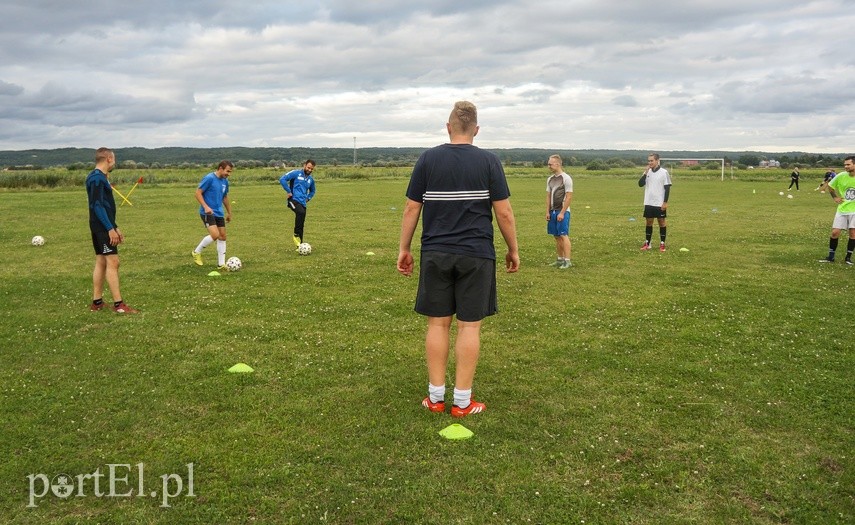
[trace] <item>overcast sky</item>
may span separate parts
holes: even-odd
[[[354,147],[389,146],[432,146],[447,140],[444,124],[455,100],[471,100],[478,106],[481,131],[475,144],[489,148],[529,147],[570,149],[719,150],[855,152],[855,0],[688,0],[684,2],[641,0],[453,0],[418,1],[148,0],[0,0],[0,149],[75,147],[252,146]]]

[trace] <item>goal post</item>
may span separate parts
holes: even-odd
[[[725,158],[659,158],[660,162],[668,161],[675,162],[682,162],[684,166],[688,166],[687,162],[706,162],[715,161],[721,163],[721,180],[724,181],[725,175]]]

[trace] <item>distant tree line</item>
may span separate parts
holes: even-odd
[[[286,169],[300,165],[309,157],[326,166],[352,166],[354,158],[354,150],[345,148],[168,148],[116,148],[120,169],[206,169],[225,159],[232,160],[239,167]],[[550,154],[560,154],[566,166],[598,170],[645,166],[649,152],[645,150],[575,150],[520,148],[520,149],[492,149],[506,166],[545,166]],[[761,161],[777,160],[782,168],[789,168],[795,165],[806,167],[823,167],[840,166],[846,154],[829,155],[798,152],[787,153],[699,151],[658,151],[663,157],[680,158],[724,158],[727,165],[742,168],[760,165]],[[94,149],[80,148],[63,148],[48,150],[0,151],[0,165],[3,169],[36,170],[48,167],[64,167],[70,170],[89,170],[94,166]],[[361,148],[356,150],[356,164],[365,167],[411,167],[426,148]],[[715,162],[715,169],[721,165]]]

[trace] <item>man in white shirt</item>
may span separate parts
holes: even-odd
[[[648,168],[638,181],[638,185],[645,188],[644,199],[644,210],[643,215],[646,219],[645,236],[646,240],[640,250],[645,251],[652,249],[650,245],[653,229],[653,220],[658,219],[660,238],[660,252],[665,252],[666,226],[666,215],[670,190],[672,183],[668,171],[660,165],[660,155],[652,152],[648,157]]]

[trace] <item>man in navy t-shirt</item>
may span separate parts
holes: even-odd
[[[413,275],[414,261],[410,246],[420,215],[422,219],[421,255],[419,281],[415,310],[428,318],[426,352],[429,380],[428,395],[421,404],[433,412],[444,412],[445,380],[452,317],[456,315],[458,327],[455,349],[456,361],[454,401],[450,415],[457,417],[483,412],[486,406],[470,398],[480,349],[480,329],[483,318],[497,313],[496,270],[492,217],[495,210],[497,223],[508,248],[505,260],[507,272],[517,272],[520,263],[515,228],[515,220],[509,199],[510,194],[502,166],[496,155],[474,146],[472,141],[478,132],[477,109],[471,102],[456,102],[447,124],[450,142],[423,152],[415,165],[406,194],[407,200],[402,221],[397,270],[405,276]]]

